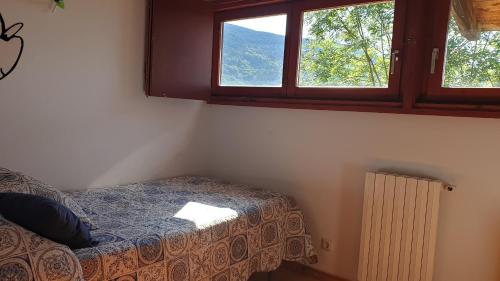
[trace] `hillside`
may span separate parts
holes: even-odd
[[[282,81],[282,75],[284,51],[284,43],[285,37],[270,33],[256,31],[227,23],[224,30],[224,42],[221,85],[231,86],[244,85],[250,86],[253,85],[280,86]]]

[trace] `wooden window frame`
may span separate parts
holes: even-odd
[[[406,0],[395,0],[395,15],[393,27],[393,37],[391,49],[391,55],[394,50],[399,50],[398,60],[395,64],[395,72],[391,75],[388,88],[379,88],[359,87],[353,88],[331,87],[299,87],[298,80],[300,61],[300,53],[302,37],[301,31],[303,24],[303,16],[305,12],[316,10],[338,8],[347,6],[387,2],[387,0],[341,0],[337,1],[319,0],[314,1],[303,0],[297,1],[220,12],[215,14],[212,81],[212,91],[215,96],[256,97],[312,99],[331,99],[351,101],[396,101],[400,100],[399,90],[402,67],[401,56],[404,46],[404,23]],[[223,23],[227,21],[250,18],[269,16],[287,13],[287,31],[285,37],[285,49],[282,87],[243,87],[221,86],[219,81],[221,69],[223,30]]]
[[[267,97],[271,98],[286,97],[287,79],[289,69],[288,65],[289,59],[291,24],[291,6],[284,4],[273,4],[273,5],[226,11],[215,15],[214,30],[214,39],[212,73],[212,90],[214,94],[224,96],[246,97],[250,96],[255,97]],[[282,87],[250,87],[228,86],[220,86],[223,34],[223,26],[224,22],[243,19],[280,15],[287,14],[287,25],[285,39],[283,68]]]
[[[298,65],[299,33],[293,30],[300,27],[301,10],[307,1],[317,8],[325,8],[358,2],[366,3],[367,1],[325,0],[214,0],[215,2],[192,0],[149,0],[149,18],[146,56],[145,81],[146,95],[150,96],[204,100],[211,104],[307,109],[430,115],[460,116],[494,118],[500,118],[500,95],[496,89],[448,89],[428,90],[433,85],[439,85],[429,79],[431,56],[433,48],[445,49],[449,16],[450,0],[404,0],[401,28],[404,24],[404,39],[400,55],[401,75],[398,97],[384,100],[377,97],[368,100],[366,95],[360,95],[358,91],[355,98],[351,93],[344,96],[325,93],[316,95],[306,92],[297,95],[287,82],[296,80],[290,70],[297,68],[288,66],[295,59]],[[273,7],[280,7],[287,12],[288,16],[286,49],[283,74],[286,78],[282,88],[274,93],[267,88],[260,89],[257,94],[253,88],[230,87],[226,88],[214,86],[214,65],[218,65],[216,58],[220,45],[220,40],[217,36],[222,18],[221,14],[232,15],[234,19],[244,17],[253,11],[254,16],[271,15]],[[436,69],[443,71],[444,51],[438,58]],[[182,40],[172,41],[176,36],[182,36]],[[219,22],[219,27],[213,27],[214,20]],[[296,54],[291,54],[294,45]]]
[[[435,5],[434,20],[434,30],[432,38],[432,45],[427,51],[427,59],[428,63],[426,69],[427,78],[426,87],[421,97],[423,101],[443,103],[449,102],[452,103],[494,105],[500,103],[500,88],[447,88],[442,86],[444,75],[449,23],[451,15],[451,0],[442,0]],[[432,53],[434,49],[439,50],[435,62],[434,73],[431,73]]]
[[[349,0],[329,1],[325,0],[309,1],[305,1],[298,1],[294,3],[294,16],[292,24],[298,28],[298,32],[293,33],[290,65],[291,65],[289,77],[290,85],[288,91],[288,96],[293,98],[332,99],[342,100],[383,101],[396,101],[400,100],[400,80],[402,68],[402,55],[404,44],[404,20],[406,4],[406,0],[395,0],[395,5],[393,29],[393,38],[391,46],[391,55],[394,50],[399,50],[398,59],[395,63],[395,71],[390,77],[388,88],[352,87],[354,88],[330,87],[299,87],[298,82],[300,66],[300,57],[302,38],[303,17],[304,13],[316,10],[331,9],[366,4],[373,4],[387,2],[387,0]]]

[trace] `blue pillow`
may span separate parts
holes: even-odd
[[[4,218],[25,228],[41,236],[49,239],[55,242],[69,246],[72,249],[84,248],[94,246],[98,243],[91,238],[89,227],[85,224],[68,208],[53,200],[35,195],[16,193],[0,193],[0,212]]]

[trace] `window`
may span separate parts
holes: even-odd
[[[214,64],[212,87],[218,94],[233,96],[283,96],[285,92],[284,81],[286,70],[287,35],[289,16],[289,9],[281,5],[274,5],[269,9],[250,8],[243,11],[231,11],[221,14],[216,17],[215,31]]]
[[[391,64],[391,56],[393,32],[394,10],[394,2],[385,2],[305,12],[303,18],[300,63],[299,87],[349,87],[388,88]]]
[[[404,14],[401,4],[405,1],[350,1],[354,4],[339,3],[335,4],[322,2],[306,1],[297,5],[300,17],[301,31],[297,53],[299,62],[296,69],[289,69],[295,75],[292,86],[288,92],[290,96],[304,98],[350,100],[378,100],[382,101],[398,99],[401,67],[400,56],[403,46],[403,26],[394,22],[402,22],[401,18]]]
[[[399,55],[403,40],[401,28],[393,28],[397,11],[395,1],[369,1],[339,6],[332,2],[299,1],[293,5],[289,4],[271,5],[260,8],[244,9],[220,13],[216,17],[214,56],[213,89],[217,95],[229,95],[272,97],[333,98],[358,100],[369,99],[378,100],[397,99],[401,66],[399,62]]]
[[[284,54],[287,15],[273,16],[241,20],[229,21],[223,23],[223,37],[220,82],[220,86],[261,87],[282,87]]]
[[[500,116],[500,21],[497,16],[500,11],[500,0],[337,0],[269,0],[261,1],[243,0],[232,2],[215,14],[212,83],[212,101],[228,104],[243,104],[300,108],[311,108],[446,115]]]
[[[473,33],[463,34],[454,17],[452,15],[449,22],[444,73],[444,77],[442,86],[446,88],[500,88],[500,31],[478,31]]]
[[[434,42],[436,47],[432,49],[428,95],[431,100],[447,100],[472,101],[476,103],[498,101],[500,96],[500,21],[491,21],[491,13],[495,13],[492,7],[482,6],[486,2],[474,0],[447,0],[445,6],[439,12],[447,21],[438,26],[438,31]]]

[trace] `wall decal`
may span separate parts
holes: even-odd
[[[23,28],[24,24],[22,23],[17,23],[9,27],[7,27],[5,22],[0,12],[0,54],[2,54],[0,57],[0,81],[10,74],[11,74],[18,64],[24,49],[24,39],[16,34]]]

